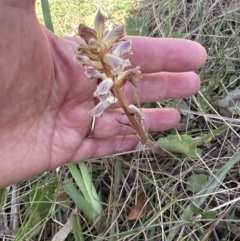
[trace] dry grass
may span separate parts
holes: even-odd
[[[199,42],[204,45],[208,53],[208,60],[205,66],[199,71],[202,81],[202,87],[198,94],[190,98],[179,101],[166,101],[161,103],[162,106],[174,106],[181,110],[182,116],[181,128],[164,133],[156,133],[152,135],[154,139],[173,133],[188,134],[196,139],[205,138],[201,145],[203,153],[201,158],[192,158],[177,154],[165,158],[154,156],[147,151],[128,153],[120,156],[110,157],[92,161],[88,168],[92,171],[93,179],[103,203],[104,213],[92,223],[88,222],[78,213],[84,240],[177,240],[240,240],[239,169],[239,149],[240,145],[239,120],[236,110],[238,106],[237,101],[235,112],[230,115],[226,115],[219,109],[218,100],[227,95],[231,95],[231,90],[238,89],[239,83],[240,58],[239,57],[240,5],[238,1],[216,0],[191,0],[187,1],[175,0],[156,0],[141,3],[137,15],[144,19],[144,23],[149,29],[149,36],[160,37],[179,36]],[[34,180],[15,186],[8,190],[0,219],[0,226],[3,230],[0,237],[5,240],[50,240],[67,221],[75,207],[74,203],[67,201],[65,195],[50,200],[50,212],[43,218],[41,213],[29,203],[29,193],[46,186],[46,181],[55,180],[55,176],[65,179],[69,178],[67,168],[62,168],[59,173],[46,174]],[[115,1],[105,3],[95,2],[89,3],[70,0],[65,0],[66,5],[61,5],[58,0],[53,2],[53,18],[55,28],[60,35],[73,34],[80,20],[85,21],[88,15],[101,5],[105,11],[112,17],[112,25],[123,20],[118,14],[124,9],[114,10]],[[11,207],[15,207],[22,222],[21,235],[25,234],[24,238],[20,239],[20,232],[9,236],[3,233],[9,225],[14,217]],[[199,192],[193,192],[189,186],[193,174],[204,174],[207,178],[207,183]],[[35,209],[35,220],[28,225],[28,221],[32,216]],[[78,240],[70,233],[66,240]],[[209,212],[217,216],[208,218],[204,216]],[[135,212],[131,217],[130,212]],[[26,229],[24,234],[24,224]]]

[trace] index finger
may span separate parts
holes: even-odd
[[[183,39],[163,38],[139,37],[128,36],[127,38],[132,40],[132,49],[133,55],[126,56],[130,59],[132,67],[141,66],[141,73],[154,73],[163,71],[172,72],[183,72],[194,71],[199,68],[205,63],[207,55],[204,47],[196,42],[188,40]]]

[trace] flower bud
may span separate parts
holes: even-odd
[[[74,58],[75,62],[79,64],[81,66],[91,66],[99,70],[103,69],[103,67],[100,61],[92,61],[89,57],[82,55],[75,55]]]
[[[75,52],[76,55],[83,55],[88,57],[92,60],[95,61],[99,61],[100,59],[99,53],[97,49],[92,49],[89,45],[81,44],[77,47],[77,48]]]
[[[105,79],[97,86],[97,90],[94,92],[94,96],[97,97],[99,96],[108,94],[112,87],[113,87],[114,83],[112,79],[111,78],[107,78]]]
[[[99,42],[101,42],[101,41],[103,37],[104,29],[106,18],[99,10],[95,18],[94,24],[94,28],[96,32],[97,36]]]
[[[141,78],[141,74],[140,67],[135,67],[137,68],[129,69],[127,70],[122,73],[122,75],[119,75],[117,78],[115,83],[120,87],[121,87],[128,81],[134,85],[135,86],[136,86],[133,81],[136,81],[140,79]]]
[[[130,40],[126,40],[128,41],[124,41],[120,43],[112,53],[114,55],[118,57],[122,57],[124,55],[128,53],[130,53],[132,41]]]
[[[102,101],[100,102],[88,113],[94,117],[98,117],[102,116],[104,112],[111,104],[107,101]]]
[[[111,104],[116,103],[118,101],[114,96],[110,96],[105,100],[100,102],[88,113],[91,115],[95,117],[99,117],[103,115],[104,111],[108,109],[109,108]]]
[[[96,78],[100,79],[104,79],[107,78],[106,74],[104,73],[102,73],[96,69],[92,67],[88,67],[85,72],[86,76],[90,79]]]
[[[127,58],[126,60],[119,57],[115,56],[111,54],[105,54],[103,59],[104,63],[105,63],[112,68],[112,72],[115,76],[116,75],[122,74],[124,68],[131,65],[129,60]]]
[[[111,49],[114,43],[115,43],[125,35],[124,28],[124,24],[113,29],[104,36],[102,40],[101,47],[101,52],[103,52],[105,53]]]
[[[98,54],[99,56],[100,50],[100,46],[97,40],[93,38],[90,39],[88,44],[90,49],[92,52],[93,53]]]

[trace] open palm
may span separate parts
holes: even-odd
[[[97,83],[88,79],[84,74],[84,70],[73,62],[73,56],[77,43],[83,40],[79,38],[64,39],[57,36],[47,30],[38,23],[34,10],[34,0],[5,0],[0,2],[0,29],[1,33],[0,44],[1,57],[0,64],[0,168],[0,187],[4,187],[41,173],[55,168],[63,164],[108,155],[133,149],[137,143],[134,132],[130,127],[120,124],[117,120],[126,123],[127,119],[118,108],[108,110],[103,117],[97,119],[93,137],[88,137],[92,119],[88,112],[95,106],[93,95]],[[205,61],[206,55],[203,47],[196,43],[187,40],[159,39],[136,37],[131,37],[133,41],[133,55],[129,57],[133,66],[139,65],[143,74],[142,80],[138,83],[137,95],[141,103],[171,98],[179,98],[191,95],[197,91],[200,83],[199,78],[193,71],[200,67]],[[160,131],[174,127],[179,121],[179,113],[173,109],[149,109],[144,111],[146,115],[146,125],[149,131]],[[135,92],[131,86],[127,86],[124,90],[130,103],[136,103]]]

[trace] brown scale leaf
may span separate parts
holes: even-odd
[[[86,25],[81,23],[79,26],[78,31],[79,36],[83,38],[88,45],[90,39],[92,39],[92,38],[97,40],[97,35],[95,30],[91,28]]]

